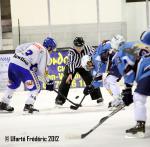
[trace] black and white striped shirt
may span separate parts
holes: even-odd
[[[67,63],[69,71],[67,72],[69,73],[73,73],[75,72],[75,68],[80,68],[81,66],[81,59],[84,55],[88,55],[91,56],[95,50],[96,49],[92,47],[87,45],[85,45],[82,47],[82,51],[79,53],[76,51],[77,50],[72,48],[68,50],[68,63]]]

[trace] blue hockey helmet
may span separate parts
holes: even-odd
[[[53,38],[47,37],[48,38],[44,39],[43,46],[48,49],[48,47],[50,51],[56,48],[56,42]]]
[[[108,40],[104,42],[103,42],[99,45],[97,49],[100,56],[103,52],[104,53],[108,51],[112,48],[109,40]]]
[[[104,41],[100,44],[96,50],[96,53],[100,56],[101,60],[105,62],[106,61],[107,61],[109,57],[109,52],[111,48],[112,50],[111,45],[109,40],[106,40]]]
[[[150,45],[150,31],[145,31],[141,34],[140,38],[141,42],[145,44]]]

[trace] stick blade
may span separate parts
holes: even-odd
[[[86,132],[85,134],[81,134],[81,139],[84,139],[88,134]]]
[[[72,105],[71,104],[70,109],[75,110],[79,109],[78,108],[77,106]]]

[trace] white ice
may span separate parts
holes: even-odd
[[[40,109],[40,112],[38,114],[28,115],[24,115],[22,110],[27,96],[27,92],[16,92],[12,100],[11,105],[15,107],[15,112],[10,114],[8,113],[0,113],[0,147],[117,147],[148,147],[150,143],[150,100],[148,97],[147,106],[147,115],[148,117],[146,127],[146,138],[142,139],[125,139],[125,130],[135,125],[134,117],[133,112],[133,104],[129,107],[125,108],[125,110],[122,110],[112,117],[110,118],[84,139],[69,139],[65,136],[72,135],[81,134],[86,132],[99,122],[101,118],[111,113],[107,108],[108,102],[112,100],[112,98],[105,89],[102,88],[102,93],[105,100],[103,106],[96,106],[95,108],[96,103],[91,100],[89,96],[86,98],[83,105],[87,107],[80,108],[77,110],[71,110],[68,108],[64,108],[56,109],[54,104],[56,93],[54,92],[42,91],[39,96],[35,104],[35,107]],[[31,137],[35,137],[37,136],[41,137],[54,136],[59,136],[59,142],[45,142],[41,141],[37,142],[28,141],[10,142],[12,141],[6,142],[5,140],[5,136],[9,136],[23,137],[27,138],[27,136]],[[75,102],[79,102],[83,95],[82,93],[83,89],[70,89],[69,93],[68,98],[74,100]],[[79,99],[75,101],[74,97],[79,95]],[[70,105],[67,102],[65,106]],[[3,95],[0,93],[0,97]]]

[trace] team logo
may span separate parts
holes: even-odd
[[[32,89],[34,86],[35,85],[33,80],[27,80],[25,83],[26,88],[28,89]]]

